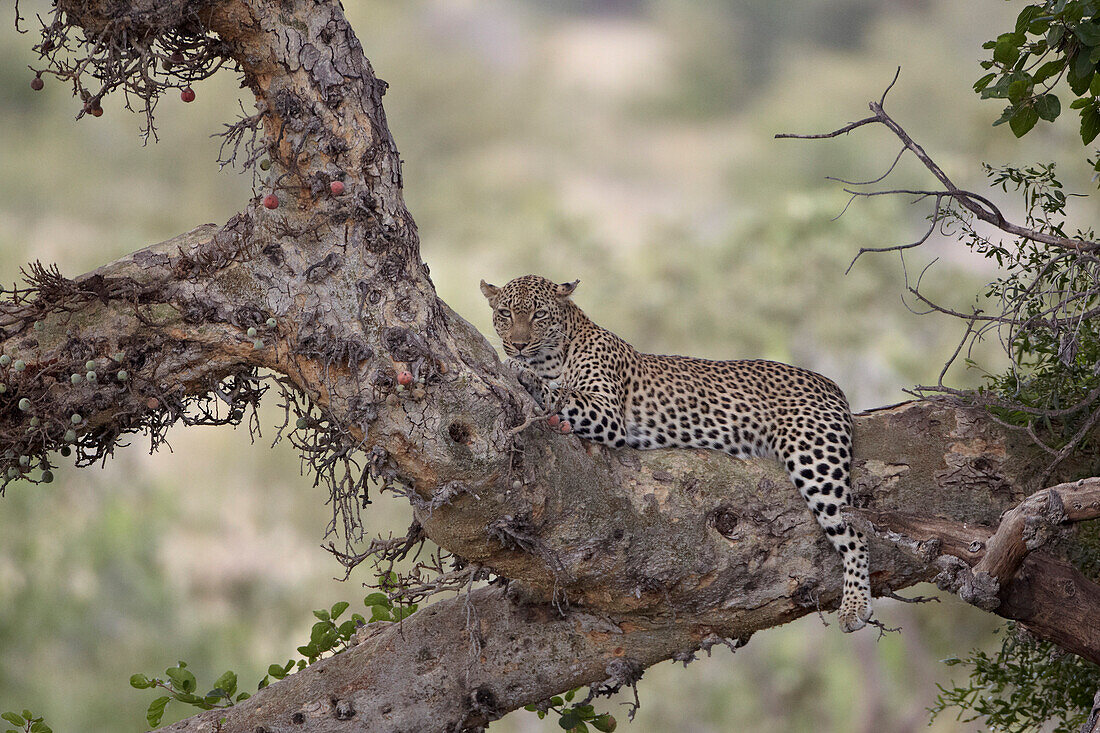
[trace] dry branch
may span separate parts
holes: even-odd
[[[974,568],[975,573],[987,573],[1000,584],[1011,578],[1026,555],[1044,544],[1049,538],[1051,528],[1061,525],[1100,518],[1100,479],[1091,478],[1045,489],[1033,494],[1003,516],[994,535],[989,539],[984,557]]]

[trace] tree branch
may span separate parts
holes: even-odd
[[[927,153],[883,108],[889,87],[878,102],[872,101],[869,105],[872,115],[828,133],[814,134],[799,134],[783,133],[774,135],[778,139],[814,139],[833,138],[870,124],[881,124],[892,132],[902,143],[945,188],[941,191],[907,192],[953,199],[980,220],[989,224],[1006,233],[1064,249],[1082,252],[1100,249],[1100,242],[1069,238],[1027,228],[1008,221],[994,204],[984,197],[956,186],[941,168]],[[856,196],[880,195],[899,192],[890,191],[876,192],[849,192]],[[884,176],[867,183],[878,183]],[[896,74],[892,86],[898,78]]]
[[[974,568],[975,573],[987,573],[1000,584],[1012,577],[1028,553],[1036,549],[1050,539],[1050,529],[1060,525],[1100,518],[1100,479],[1090,478],[1045,489],[1033,494],[1003,516],[997,530],[987,543],[985,555]]]

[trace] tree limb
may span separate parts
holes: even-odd
[[[896,82],[900,69],[880,100],[868,103],[873,115],[827,133],[815,134],[803,134],[781,133],[774,136],[778,139],[820,139],[837,137],[869,124],[881,124],[892,132],[903,144],[903,149],[911,152],[921,163],[945,188],[941,191],[914,192],[952,198],[979,219],[1009,234],[1065,249],[1083,252],[1100,249],[1100,242],[1070,238],[1030,229],[1008,221],[994,204],[985,197],[957,187],[941,168],[927,153],[884,109],[885,97]],[[895,192],[849,192],[857,196],[878,195]],[[882,180],[883,176],[867,183],[876,183]]]
[[[1026,555],[1049,539],[1049,527],[1100,518],[1100,479],[1090,478],[1045,489],[1033,494],[1003,516],[996,531],[986,544],[986,552],[974,569],[975,573],[987,573],[1000,584],[1011,578]]]

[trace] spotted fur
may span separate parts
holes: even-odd
[[[844,632],[862,628],[871,615],[867,548],[862,534],[842,520],[840,508],[850,503],[852,420],[845,396],[836,384],[819,374],[787,364],[762,360],[717,361],[640,353],[622,339],[591,321],[570,298],[578,283],[556,284],[535,274],[517,278],[499,288],[482,281],[481,287],[493,310],[493,323],[513,368],[543,406],[557,411],[579,437],[618,448],[648,449],[682,447],[718,449],[738,458],[762,456],[780,460],[844,563],[844,583],[839,619]]]

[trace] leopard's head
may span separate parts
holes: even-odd
[[[493,310],[493,326],[502,340],[504,351],[508,356],[530,361],[540,356],[545,357],[564,348],[566,339],[565,324],[570,297],[580,280],[560,285],[538,275],[527,275],[513,279],[501,288],[481,281],[481,289]]]

